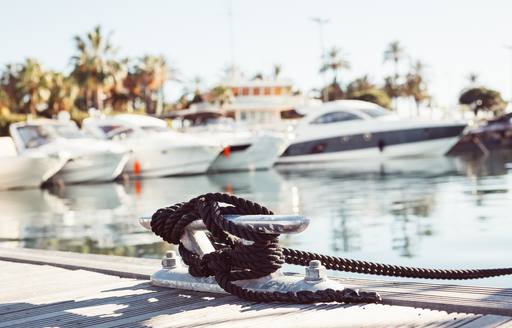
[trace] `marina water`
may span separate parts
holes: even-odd
[[[69,185],[44,189],[32,189],[0,192],[0,247],[22,247],[129,256],[158,258],[171,247],[140,227],[137,222],[138,217],[151,214],[157,209],[208,192],[227,192],[259,202],[277,213],[301,213],[311,220],[309,228],[301,234],[281,236],[281,243],[286,246],[333,255],[400,265],[447,268],[487,268],[512,266],[511,207],[512,201],[512,153],[505,152],[486,157],[463,159],[458,158],[406,159],[383,163],[348,163],[324,165],[299,165],[279,167],[268,171],[247,172],[137,180],[112,183]],[[507,287],[512,283],[511,276],[469,282],[465,284]],[[293,271],[302,269],[290,266],[285,269]]]

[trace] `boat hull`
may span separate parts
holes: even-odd
[[[97,182],[106,182],[115,180],[122,172],[129,158],[129,154],[125,152],[116,153],[112,152],[106,152],[104,153],[99,153],[87,154],[82,156],[72,157],[55,176],[56,179],[66,183]]]
[[[133,149],[133,154],[128,162],[125,169],[125,173],[134,176],[145,178],[169,176],[201,174],[206,172],[220,151],[220,147],[203,145],[192,145],[190,146],[176,147],[174,146],[163,149]]]
[[[456,143],[465,125],[459,124],[450,126],[428,127],[403,130],[386,131],[352,135],[342,135],[292,144],[278,160],[278,164],[349,160],[376,159],[382,160],[395,158],[408,157],[443,156]]]
[[[270,169],[284,150],[285,146],[285,140],[277,136],[269,135],[262,135],[257,137],[249,144],[231,145],[228,153],[223,153],[218,156],[212,164],[209,171],[215,172],[236,171],[259,170]]]
[[[2,168],[0,172],[0,189],[4,190],[8,189],[27,188],[31,188],[38,187],[49,179],[66,164],[66,159],[56,158],[21,156],[14,156],[10,157],[1,158]]]

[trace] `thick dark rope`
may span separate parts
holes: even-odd
[[[209,193],[195,198],[187,202],[160,209],[152,216],[151,225],[153,232],[168,242],[179,246],[179,251],[184,261],[189,267],[189,273],[196,277],[214,276],[218,284],[227,292],[247,300],[253,301],[297,303],[328,302],[361,303],[378,303],[383,301],[377,293],[360,291],[349,289],[340,290],[305,291],[284,293],[255,291],[237,286],[233,281],[263,277],[279,269],[284,263],[307,266],[311,260],[319,260],[327,269],[358,273],[398,277],[453,280],[485,278],[512,274],[512,268],[461,270],[448,270],[406,267],[343,258],[279,247],[278,240],[279,235],[262,233],[251,227],[239,226],[228,220],[224,219],[224,215],[231,214],[245,215],[254,214],[274,214],[270,210],[256,203],[227,194]],[[185,248],[180,242],[186,226],[196,220],[202,220],[210,233],[210,239],[216,250],[201,257]],[[222,208],[219,203],[228,204]],[[244,244],[243,240],[253,242]]]

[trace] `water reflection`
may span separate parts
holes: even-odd
[[[450,267],[492,267],[505,265],[512,242],[507,233],[511,227],[509,216],[512,200],[509,191],[512,184],[512,153],[497,153],[490,157],[457,159],[453,158],[403,160],[394,162],[282,167],[270,171],[156,179],[103,184],[73,185],[43,190],[25,190],[0,192],[0,246],[40,248],[133,256],[159,257],[170,247],[152,234],[139,227],[136,220],[139,216],[150,215],[158,208],[188,199],[205,192],[228,192],[260,202],[278,213],[302,213],[311,219],[310,227],[300,235],[282,236],[282,243],[288,246],[331,254],[398,264]],[[493,280],[490,284],[499,285],[511,284],[507,277]]]

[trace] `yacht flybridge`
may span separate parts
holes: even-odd
[[[16,123],[10,125],[10,133],[20,154],[28,156],[43,155],[47,157],[62,157],[70,159],[56,174],[55,178],[67,183],[112,181],[120,175],[128,159],[128,152],[125,148],[89,137],[82,133],[74,122],[43,119]]]
[[[132,151],[132,155],[125,170],[128,174],[143,177],[156,177],[176,175],[198,174],[205,173],[215,159],[222,152],[222,147],[217,143],[174,131],[168,129],[165,121],[149,116],[126,114],[107,117],[92,117],[83,121],[82,128],[88,134],[100,139],[116,141]]]
[[[279,159],[277,164],[316,162],[320,161],[380,159],[420,156],[444,155],[455,143],[467,124],[455,121],[438,121],[418,119],[402,119],[377,105],[367,102],[355,100],[341,100],[327,103],[316,109],[309,111],[297,126],[294,139]]]

